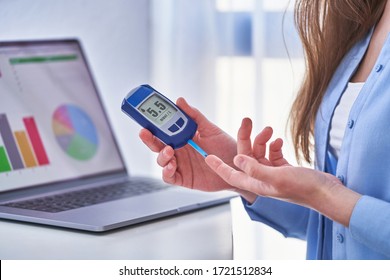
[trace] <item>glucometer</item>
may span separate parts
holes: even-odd
[[[124,99],[121,106],[122,111],[142,126],[150,131],[155,136],[167,145],[172,146],[175,150],[189,144],[205,158],[208,154],[200,148],[192,139],[196,133],[197,125],[190,117],[170,100],[162,94],[150,86],[148,85],[141,85],[129,92]]]

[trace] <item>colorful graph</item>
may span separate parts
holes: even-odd
[[[69,156],[78,160],[89,160],[95,155],[98,147],[98,140],[97,131],[95,126],[91,119],[83,110],[76,106],[66,104],[68,105],[62,105],[55,110],[52,121],[52,127],[58,143],[62,149]]]
[[[0,146],[0,172],[5,172],[49,164],[49,160],[43,143],[36,123],[34,117],[27,117],[23,118],[23,121],[26,131],[22,130],[12,132],[7,116],[4,114],[0,114],[0,135],[4,146]]]

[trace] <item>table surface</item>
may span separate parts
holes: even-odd
[[[141,259],[145,260],[156,259],[233,259],[232,222],[229,202],[221,205],[171,217],[131,226],[104,233],[93,233],[39,225],[0,220],[0,259],[90,259],[94,260],[101,259]]]

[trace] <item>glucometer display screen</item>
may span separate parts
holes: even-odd
[[[139,111],[156,125],[161,126],[168,122],[174,115],[178,111],[166,101],[156,94],[152,94],[149,98],[142,103],[138,108]]]
[[[124,113],[143,127],[147,129],[157,138],[161,140],[161,142],[171,146],[175,149],[181,148],[188,144],[191,146],[204,157],[207,157],[207,153],[195,142],[192,139],[196,133],[198,127],[195,121],[188,116],[178,107],[166,97],[148,85],[140,85],[129,92],[122,102],[121,108]]]

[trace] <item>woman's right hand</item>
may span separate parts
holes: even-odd
[[[206,191],[233,190],[237,190],[228,184],[223,180],[213,171],[206,164],[203,157],[196,152],[193,148],[188,145],[176,150],[171,147],[164,144],[149,131],[143,128],[140,132],[140,138],[152,151],[158,153],[157,162],[162,168],[162,177],[164,181],[171,184],[183,186],[188,188]],[[193,119],[198,124],[198,129],[193,139],[203,149],[208,153],[214,154],[233,167],[233,159],[237,152],[237,146],[236,141],[221,129],[212,123],[201,113],[196,109],[190,106],[182,97],[177,100],[177,105]]]

